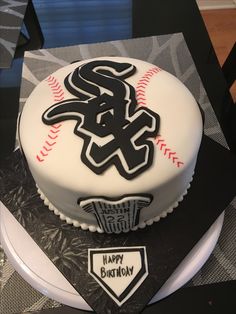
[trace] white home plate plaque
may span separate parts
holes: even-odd
[[[146,247],[118,247],[116,248],[94,249],[88,249],[88,272],[115,302],[120,306],[128,299],[129,299],[142,283],[148,275],[148,267],[147,262]]]

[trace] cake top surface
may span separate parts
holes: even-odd
[[[74,63],[60,69],[49,76],[36,87],[28,99],[22,113],[19,127],[20,131],[20,139],[31,169],[40,169],[42,175],[49,173],[51,178],[72,189],[78,189],[87,195],[89,189],[89,194],[117,196],[126,191],[126,194],[143,192],[152,190],[157,183],[162,184],[168,183],[170,178],[178,175],[181,169],[189,166],[198,151],[202,133],[202,119],[197,103],[189,91],[176,77],[152,64],[139,60],[120,57],[102,57]]]

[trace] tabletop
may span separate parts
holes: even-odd
[[[185,1],[174,1],[168,0],[164,2],[160,1],[150,1],[145,6],[142,1],[126,1],[114,1],[114,5],[104,0],[104,8],[99,1],[95,1],[96,11],[92,5],[86,7],[84,1],[77,1],[78,7],[72,9],[69,1],[57,1],[57,5],[48,4],[44,1],[34,1],[35,9],[40,21],[45,40],[44,48],[63,46],[84,43],[151,36],[181,32],[183,34],[215,114],[219,121],[223,132],[226,136],[227,142],[223,141],[225,146],[231,146],[230,137],[227,136],[229,131],[227,123],[227,107],[232,101],[219,65],[195,1],[188,1],[188,6]],[[21,77],[21,69],[23,60],[20,58],[13,61],[12,69],[0,71],[0,96],[2,104],[0,109],[1,115],[0,131],[4,132],[4,137],[0,136],[2,145],[1,156],[3,157],[11,152],[15,145],[15,139],[16,121],[19,108],[19,89]],[[186,287],[186,291],[191,291],[192,287],[226,280],[229,288],[232,289],[234,283],[230,281],[236,278],[235,265],[223,266],[222,259],[228,258],[222,252],[222,247],[231,246],[222,236],[208,262]],[[24,306],[24,311],[30,311],[47,308],[56,308],[62,305],[48,299],[32,289],[16,274],[7,260],[2,256],[2,262],[5,276],[13,280],[27,291],[34,301]],[[232,221],[235,217],[235,201],[227,209],[223,232],[229,234],[232,230]],[[210,125],[206,133],[217,141],[222,143],[222,137],[215,129],[215,125]],[[50,24],[44,10],[44,5],[50,16],[50,8],[54,13],[52,24]],[[76,21],[74,25],[68,25],[68,19],[77,18],[79,15],[81,22]],[[215,279],[202,274],[210,274],[213,269],[219,278]],[[217,288],[214,284],[209,293],[212,297]],[[70,28],[70,34],[68,39],[68,32],[60,32],[61,29],[66,29]],[[169,307],[167,300],[163,304],[163,311]],[[70,313],[71,309],[65,307],[63,313]],[[155,313],[156,308],[150,307],[149,312]],[[176,301],[172,298],[168,303],[173,305]],[[87,24],[84,18],[86,14]],[[75,36],[79,29],[79,35]],[[19,311],[23,311],[22,307]]]

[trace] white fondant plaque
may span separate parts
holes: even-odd
[[[119,198],[114,198],[94,197],[78,200],[79,204],[86,212],[95,214],[96,218],[101,229],[108,233],[115,233],[126,232],[134,227],[139,224],[139,215],[141,209],[148,206],[152,201],[152,196],[148,194],[141,194],[139,195],[135,194],[133,195],[127,195],[123,197]]]
[[[95,249],[88,249],[88,272],[99,284],[114,301],[120,306],[128,299],[129,299],[142,283],[148,275],[148,267],[147,262],[146,247],[119,247],[115,248]]]

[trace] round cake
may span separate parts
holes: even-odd
[[[73,63],[60,69],[43,80],[33,91],[25,103],[19,122],[19,135],[20,145],[39,190],[41,197],[51,210],[69,223],[86,230],[110,233],[119,233],[142,228],[164,217],[176,207],[186,193],[193,175],[202,135],[202,118],[198,105],[190,92],[176,77],[154,65],[140,60],[121,57],[102,57]]]

